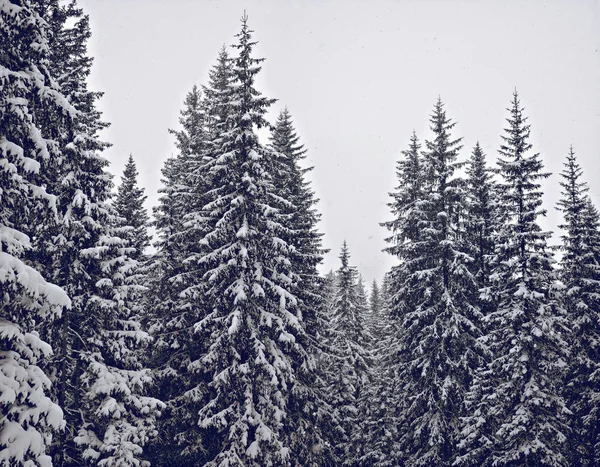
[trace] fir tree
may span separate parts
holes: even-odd
[[[424,185],[424,174],[422,170],[423,161],[420,152],[421,145],[415,132],[413,131],[408,149],[402,152],[403,158],[398,161],[396,171],[399,183],[394,192],[389,194],[394,200],[388,204],[394,216],[393,220],[381,224],[392,232],[392,236],[385,240],[390,244],[385,251],[396,256],[400,254],[400,246],[406,241],[416,242],[419,237],[420,231],[419,219],[422,214],[420,204],[423,195]]]
[[[135,248],[135,252],[131,252],[130,257],[138,262],[144,258],[144,252],[150,243],[150,238],[148,232],[149,218],[143,204],[147,198],[144,194],[144,189],[138,187],[137,178],[138,174],[135,162],[132,155],[130,155],[126,164],[117,193],[114,205],[117,214],[121,220],[121,224],[127,227],[127,239],[130,247]]]
[[[0,4],[0,42],[3,46],[0,56],[0,279],[2,299],[0,308],[0,464],[13,466],[30,465],[52,465],[48,454],[53,432],[63,425],[63,411],[51,398],[51,381],[40,366],[53,353],[50,345],[41,338],[38,332],[41,324],[49,325],[71,306],[71,302],[65,291],[45,280],[39,269],[26,261],[27,252],[32,249],[31,236],[35,231],[35,223],[41,219],[51,223],[56,215],[56,198],[40,184],[42,167],[54,164],[61,155],[53,139],[37,122],[36,109],[42,106],[59,115],[68,115],[72,109],[51,76],[48,44],[50,33],[47,25],[27,0],[18,3],[2,0]]]
[[[204,222],[197,217],[205,201],[205,193],[208,189],[204,177],[203,167],[206,149],[205,111],[200,89],[195,85],[186,97],[180,119],[181,129],[169,131],[176,136],[177,156],[168,160],[163,169],[163,188],[159,191],[163,194],[155,211],[156,226],[159,239],[156,243],[157,251],[151,261],[150,271],[153,276],[150,286],[149,301],[152,309],[151,330],[156,339],[151,363],[155,371],[155,396],[169,404],[160,426],[160,436],[152,447],[152,459],[160,465],[172,462],[174,456],[178,463],[199,463],[204,461],[197,425],[197,415],[206,384],[199,375],[198,360],[204,351],[201,343],[194,338],[193,325],[204,315],[202,270],[193,258],[201,251],[200,242]],[[166,444],[172,449],[163,449]]]
[[[322,247],[321,236],[316,227],[320,217],[316,210],[316,198],[305,176],[313,167],[302,168],[301,163],[306,157],[306,152],[295,130],[289,110],[285,108],[279,115],[271,133],[270,146],[274,153],[279,167],[273,178],[275,189],[278,195],[289,201],[288,205],[280,207],[282,214],[287,218],[285,225],[287,232],[282,237],[292,248],[291,252],[292,270],[298,277],[298,282],[295,292],[307,337],[306,345],[310,356],[309,365],[299,368],[297,377],[303,380],[302,388],[310,388],[306,392],[292,394],[292,407],[295,412],[296,421],[306,435],[299,437],[291,447],[293,455],[301,465],[321,465],[329,456],[328,426],[334,423],[327,399],[322,353],[328,351],[324,347],[324,337],[328,332],[328,322],[326,318],[326,302],[321,294],[324,285],[317,269],[325,252]],[[311,448],[307,449],[307,443]]]
[[[53,345],[55,354],[49,365],[56,381],[56,398],[65,412],[66,428],[55,441],[53,451],[55,465],[81,465],[90,460],[101,464],[140,463],[143,445],[154,432],[153,424],[158,402],[141,396],[148,374],[134,361],[135,349],[147,341],[147,334],[142,331],[132,312],[129,291],[136,287],[128,282],[135,263],[127,256],[133,251],[129,245],[117,235],[116,216],[110,205],[112,181],[106,170],[108,163],[99,153],[108,145],[98,139],[97,132],[106,126],[95,107],[95,102],[99,95],[88,90],[86,80],[90,72],[91,61],[86,52],[86,42],[90,35],[88,21],[74,1],[63,6],[57,1],[35,1],[35,7],[53,32],[49,47],[50,68],[59,78],[58,82],[65,86],[65,101],[73,104],[64,113],[52,111],[49,107],[40,106],[36,116],[43,130],[52,136],[61,157],[44,165],[41,175],[43,181],[56,196],[57,221],[37,225],[31,258],[43,267],[49,277],[66,291],[72,299],[72,308],[63,310],[58,326],[44,326],[44,333]],[[68,21],[74,19],[75,28]]]
[[[553,266],[553,257],[547,246],[550,233],[542,232],[537,222],[543,214],[540,181],[547,177],[538,154],[531,154],[530,129],[515,91],[511,104],[508,124],[500,151],[499,167],[503,180],[501,184],[502,204],[507,213],[508,222],[504,223],[498,236],[487,293],[494,304],[494,311],[486,316],[487,330],[485,340],[489,342],[492,358],[477,373],[467,398],[469,411],[464,420],[460,446],[463,451],[456,465],[494,466],[532,465],[565,466],[564,447],[567,430],[563,419],[567,410],[559,388],[565,365],[566,344],[563,338],[565,331],[563,313],[557,300],[558,287]]]
[[[493,171],[486,166],[486,157],[477,141],[467,165],[466,196],[465,230],[468,244],[473,246],[471,254],[474,260],[471,269],[480,289],[489,285],[490,267],[490,262],[494,249],[494,236],[500,223],[498,219],[498,211],[495,200],[496,188],[493,178]],[[480,303],[483,307],[485,307],[485,303]]]
[[[370,312],[372,316],[378,315],[381,311],[382,306],[381,299],[380,290],[376,280],[374,279],[371,286],[371,291],[369,300]]]
[[[392,246],[388,250],[399,257],[401,264],[394,268],[392,276],[393,300],[393,315],[400,318],[400,348],[397,365],[396,384],[399,389],[398,399],[394,403],[400,412],[400,443],[406,465],[452,465],[456,451],[456,435],[465,391],[469,386],[473,370],[479,364],[483,350],[477,339],[480,334],[480,312],[474,299],[476,290],[475,279],[469,270],[470,260],[461,225],[458,221],[464,205],[462,182],[455,174],[462,165],[456,161],[459,149],[460,139],[452,140],[450,132],[455,125],[446,115],[442,102],[438,100],[430,119],[434,140],[425,142],[427,149],[422,155],[422,169],[409,186],[401,185],[391,205],[397,220],[387,224],[394,233]],[[399,178],[407,177],[414,169],[414,137],[408,162],[400,166]],[[421,195],[410,196],[416,183],[420,183]]]
[[[234,80],[231,99],[231,130],[220,135],[218,149],[207,165],[211,188],[210,199],[204,210],[209,228],[202,242],[209,249],[202,260],[208,285],[207,298],[210,302],[210,312],[195,325],[198,340],[206,343],[208,351],[202,360],[205,373],[210,376],[208,398],[199,413],[199,423],[207,452],[208,466],[261,465],[290,465],[289,436],[297,429],[287,407],[290,392],[299,390],[295,371],[308,358],[303,343],[305,338],[296,298],[291,290],[298,279],[290,267],[291,246],[282,238],[286,231],[279,207],[290,203],[276,194],[272,180],[275,155],[259,143],[254,128],[266,127],[265,112],[273,101],[261,96],[253,85],[262,60],[252,58],[251,32],[244,15],[236,47],[239,52],[233,66]]]
[[[216,65],[209,72],[209,78],[208,85],[201,87],[204,94],[204,125],[208,141],[215,141],[211,148],[218,151],[219,147],[217,140],[221,134],[229,129],[234,122],[230,120],[231,112],[232,82],[234,78],[232,68],[233,64],[226,47],[224,45],[219,52]]]
[[[358,446],[353,441],[359,422],[359,400],[369,380],[370,356],[368,352],[369,336],[366,320],[367,307],[366,298],[360,290],[358,274],[355,267],[349,266],[350,254],[345,240],[340,253],[341,266],[337,273],[336,292],[330,312],[331,325],[332,329],[329,344],[332,354],[329,359],[329,366],[327,374],[327,385],[330,399],[334,412],[334,419],[338,422],[335,427],[334,439],[337,462],[341,465],[354,465],[359,454]]]
[[[557,207],[563,214],[565,222],[559,227],[566,232],[562,237],[561,279],[565,286],[564,302],[572,332],[570,346],[572,353],[567,375],[565,395],[573,414],[569,424],[571,429],[568,445],[570,465],[592,466],[600,463],[599,412],[597,402],[600,396],[600,333],[596,324],[600,321],[600,248],[599,217],[586,194],[588,189],[585,183],[581,181],[582,170],[571,147],[565,163],[565,168],[561,174],[562,197]]]

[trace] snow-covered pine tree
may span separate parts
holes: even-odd
[[[290,201],[291,205],[286,210],[290,218],[287,224],[291,232],[284,239],[294,247],[294,266],[300,278],[298,297],[301,301],[303,315],[309,334],[318,340],[316,328],[322,325],[321,317],[314,316],[317,311],[323,308],[320,298],[315,292],[320,288],[321,280],[318,274],[317,267],[322,261],[325,251],[322,247],[322,234],[317,231],[317,224],[320,219],[320,215],[316,210],[317,200],[308,180],[304,177],[313,167],[301,168],[301,161],[306,158],[304,146],[300,144],[288,109],[284,108],[279,115],[271,134],[270,147],[273,151],[280,155],[279,160],[281,165],[279,174],[274,180],[275,186],[281,196]]]
[[[369,426],[361,443],[366,450],[360,460],[364,465],[385,466],[394,466],[402,462],[403,452],[400,442],[400,418],[402,397],[393,384],[398,384],[398,369],[401,344],[399,332],[402,317],[398,314],[400,305],[404,304],[408,296],[406,288],[400,286],[404,280],[403,276],[407,271],[399,266],[394,266],[384,277],[382,288],[383,313],[387,322],[382,328],[385,332],[385,337],[381,338],[375,330],[375,335],[380,342],[374,353],[377,357],[374,363],[375,383],[369,389],[364,402],[370,406],[370,413],[365,423]],[[380,224],[391,231],[392,235],[385,239],[390,245],[384,250],[395,256],[408,255],[417,253],[409,248],[404,252],[399,246],[411,246],[418,240],[420,233],[419,219],[423,216],[420,204],[423,199],[425,178],[422,168],[423,162],[420,152],[421,145],[415,132],[413,131],[408,149],[402,151],[402,157],[397,163],[396,172],[399,183],[394,192],[390,193],[393,201],[388,204],[395,219]],[[397,298],[398,306],[393,305]]]
[[[381,311],[382,307],[380,289],[376,279],[374,279],[371,285],[371,290],[369,298],[369,304],[370,312],[372,316],[378,315]]]
[[[204,107],[204,122],[207,141],[212,144],[210,149],[219,150],[218,140],[221,134],[229,129],[233,122],[230,120],[231,112],[230,104],[232,95],[233,62],[224,44],[217,56],[217,62],[213,68],[209,71],[209,80],[207,85],[202,87],[204,98],[203,109]]]
[[[386,333],[386,329],[388,324],[388,319],[387,310],[384,305],[381,289],[376,280],[374,279],[371,284],[371,286],[368,303],[367,324],[369,331],[369,333],[373,339],[373,341],[369,347],[375,351],[378,345],[381,341]]]
[[[278,195],[289,201],[289,205],[280,207],[281,213],[287,218],[285,225],[287,232],[281,238],[293,248],[291,252],[292,269],[299,279],[295,292],[308,340],[305,342],[311,358],[308,365],[298,368],[297,377],[303,379],[303,384],[298,386],[309,390],[307,392],[291,394],[291,410],[297,419],[296,423],[302,427],[302,434],[291,447],[293,456],[300,465],[322,465],[330,454],[329,443],[327,439],[332,421],[329,405],[326,400],[327,389],[324,385],[324,340],[323,336],[327,334],[326,302],[322,296],[323,280],[318,273],[317,267],[321,263],[325,251],[322,247],[321,235],[316,228],[321,215],[316,210],[317,200],[305,176],[313,167],[302,168],[301,163],[306,157],[306,152],[294,127],[290,112],[285,107],[280,113],[271,133],[270,148],[275,154],[279,169],[273,176],[274,187]]]
[[[141,350],[147,347],[151,339],[143,329],[136,314],[133,301],[137,299],[139,290],[136,278],[138,262],[128,256],[136,252],[123,237],[127,236],[114,212],[110,212],[111,216],[107,231],[100,236],[95,247],[83,252],[83,256],[91,255],[97,262],[100,271],[96,284],[88,286],[95,292],[85,297],[84,313],[100,318],[90,322],[98,327],[91,330],[80,327],[80,335],[85,338],[85,345],[75,357],[80,359],[83,371],[80,376],[74,397],[77,405],[72,407],[81,414],[83,423],[79,427],[74,442],[83,449],[82,457],[86,462],[107,467],[116,465],[131,466],[150,465],[144,460],[143,447],[157,434],[156,419],[165,405],[158,400],[144,395],[152,381],[150,370],[142,365]]]
[[[39,177],[56,196],[57,221],[37,225],[32,256],[48,277],[63,288],[72,299],[72,308],[64,309],[57,326],[45,326],[44,331],[56,352],[48,366],[55,381],[55,397],[65,412],[66,428],[53,442],[54,465],[83,465],[88,458],[101,465],[120,463],[133,466],[140,461],[142,447],[154,430],[153,423],[158,402],[139,396],[148,374],[133,361],[134,349],[148,338],[133,317],[128,302],[128,276],[133,265],[126,255],[133,250],[115,235],[116,217],[109,204],[112,184],[110,175],[105,170],[108,162],[98,154],[107,146],[97,139],[97,132],[105,126],[94,104],[99,94],[88,91],[86,81],[92,63],[86,52],[86,42],[89,37],[89,21],[73,1],[65,5],[57,1],[34,1],[35,8],[53,33],[49,43],[49,68],[59,78],[51,84],[57,88],[64,86],[63,111],[55,111],[49,106],[37,105],[35,118],[42,131],[52,135],[54,144],[61,157],[42,166]]]
[[[371,383],[363,392],[359,401],[359,405],[361,416],[361,429],[355,432],[353,442],[361,451],[356,465],[389,466],[396,466],[402,454],[397,450],[399,437],[398,432],[398,415],[392,403],[395,389],[393,385],[398,352],[397,325],[397,319],[391,320],[389,312],[387,289],[389,275],[386,274],[381,288],[374,279],[371,290],[370,309],[368,324],[372,339],[368,350],[372,353],[371,378]]]
[[[568,369],[564,395],[573,414],[569,422],[570,432],[568,443],[568,459],[570,465],[591,466],[600,464],[600,409],[598,405],[600,398],[600,331],[598,327],[600,320],[600,238],[598,213],[593,207],[587,195],[588,187],[581,179],[583,172],[571,147],[565,163],[560,184],[563,190],[557,208],[563,213],[564,223],[558,226],[566,232],[562,237],[561,279],[565,286],[563,300],[572,332],[570,346],[572,353]]]
[[[149,218],[146,210],[143,204],[147,198],[144,194],[144,189],[138,186],[138,173],[135,162],[132,155],[130,154],[124,170],[114,203],[114,207],[122,225],[127,228],[127,239],[130,247],[135,248],[135,252],[131,252],[130,257],[138,262],[144,259],[144,252],[150,243],[150,238],[148,232]]]
[[[287,232],[280,208],[290,203],[276,194],[272,179],[275,168],[275,154],[259,143],[255,129],[268,126],[264,116],[272,100],[263,97],[254,85],[262,60],[252,57],[253,43],[245,14],[236,47],[238,53],[233,66],[234,79],[231,100],[231,129],[221,134],[219,150],[208,163],[212,199],[203,209],[210,229],[202,241],[208,250],[202,261],[206,268],[205,278],[209,287],[206,297],[210,304],[210,313],[195,325],[198,339],[207,344],[208,352],[202,359],[204,370],[210,377],[206,402],[199,412],[199,422],[207,454],[206,466],[256,466],[291,465],[289,437],[297,428],[288,411],[289,394],[299,384],[295,370],[307,360],[308,356],[303,344],[305,337],[296,298],[292,292],[298,279],[291,266],[291,247],[282,238]]]
[[[490,466],[540,465],[551,466],[567,466],[564,453],[567,428],[565,424],[566,406],[560,391],[566,353],[564,315],[557,298],[559,287],[553,267],[553,256],[546,243],[551,233],[542,232],[537,219],[544,214],[540,184],[549,174],[542,172],[543,165],[538,154],[531,154],[530,129],[515,90],[512,100],[498,163],[501,175],[501,203],[508,216],[498,235],[490,278],[490,286],[486,289],[496,308],[485,317],[487,330],[485,339],[489,344],[492,357],[487,365],[478,369],[467,398],[469,412],[463,421],[460,445],[461,453],[455,465]]]
[[[493,179],[493,171],[487,167],[485,155],[478,141],[468,161],[466,185],[466,209],[464,214],[465,232],[467,243],[473,247],[471,254],[473,260],[471,270],[476,279],[478,288],[487,287],[489,283],[490,263],[494,250],[494,237],[500,224],[498,216],[499,212],[496,200],[497,188]],[[488,305],[485,301],[481,301],[480,306],[484,312]]]
[[[416,132],[412,132],[408,149],[401,152],[403,157],[397,162],[396,173],[399,183],[394,192],[390,193],[392,200],[388,205],[395,219],[380,224],[392,232],[392,236],[386,238],[386,242],[390,244],[385,250],[392,255],[397,256],[402,252],[399,246],[406,242],[407,245],[418,240],[420,232],[419,220],[423,214],[419,204],[422,200],[424,187],[424,174],[422,169],[423,163],[420,152],[421,147]],[[389,290],[390,295],[394,296],[395,290]],[[391,281],[393,271],[387,276]],[[394,288],[390,282],[390,289]],[[390,309],[393,313],[394,308]]]
[[[150,239],[148,228],[150,222],[147,212],[143,204],[147,198],[144,193],[144,189],[138,186],[137,178],[138,174],[135,162],[130,154],[113,204],[117,217],[117,225],[113,226],[114,234],[124,240],[127,248],[127,256],[136,262],[135,267],[127,269],[128,301],[136,321],[141,322],[145,328],[150,316],[148,300],[146,295],[151,276],[151,269],[148,264],[148,257],[145,253],[145,249],[150,245]],[[141,355],[140,362],[146,365],[148,359]]]
[[[52,222],[56,216],[55,197],[40,184],[42,165],[52,165],[59,156],[58,147],[34,119],[36,108],[43,106],[60,115],[68,115],[71,109],[59,87],[52,79],[49,70],[48,26],[35,11],[29,1],[15,2],[0,0],[0,41],[3,45],[0,55],[0,372],[0,464],[14,466],[34,465],[51,466],[51,459],[48,453],[53,431],[58,430],[63,422],[63,414],[60,407],[50,398],[50,378],[39,366],[52,352],[50,345],[41,339],[38,332],[41,325],[50,325],[71,302],[64,290],[46,281],[38,269],[25,261],[26,252],[31,249],[30,237],[35,231],[35,222],[41,220]]]
[[[321,295],[324,299],[327,306],[327,310],[331,310],[333,303],[335,299],[337,283],[337,279],[335,271],[331,270],[325,274],[323,282],[324,282]]]
[[[456,174],[462,164],[457,162],[460,139],[452,140],[450,132],[455,125],[446,115],[442,101],[438,99],[430,119],[434,140],[425,142],[427,150],[423,152],[421,173],[412,174],[416,177],[408,186],[401,184],[391,204],[397,219],[387,224],[394,234],[388,251],[397,256],[401,263],[394,268],[391,285],[394,295],[392,314],[400,319],[400,351],[398,357],[395,387],[399,388],[394,405],[400,408],[400,443],[404,456],[403,463],[408,466],[451,466],[456,452],[456,436],[465,392],[470,385],[472,372],[479,364],[482,352],[481,346],[477,339],[480,334],[480,312],[477,306],[475,279],[469,270],[471,260],[458,217],[464,206],[463,183]],[[407,163],[399,166],[399,177],[401,181],[414,170],[415,162],[413,137]],[[410,191],[419,182],[421,194],[415,197]]]
[[[391,290],[391,275],[389,270],[384,275],[380,289],[380,297],[382,312],[389,313],[391,306],[391,299],[392,295]]]
[[[203,344],[194,337],[193,325],[204,315],[202,270],[194,259],[202,249],[200,243],[203,233],[204,222],[198,217],[205,200],[206,185],[203,168],[207,145],[206,112],[200,89],[195,85],[187,95],[180,116],[181,129],[169,131],[176,136],[177,156],[166,161],[163,171],[163,185],[159,205],[154,211],[155,223],[159,240],[155,243],[157,251],[150,261],[150,291],[148,296],[151,313],[151,330],[156,342],[150,362],[156,375],[153,395],[167,403],[168,407],[161,421],[159,437],[150,449],[150,456],[156,465],[168,465],[176,459],[176,463],[202,463],[204,459],[197,424],[197,415],[206,384],[198,373],[198,360],[204,351]]]
[[[368,315],[370,306],[365,285],[364,277],[359,272],[356,284],[356,291],[357,301],[361,310],[363,310],[363,317],[365,320]]]
[[[333,439],[334,451],[338,465],[355,465],[360,454],[360,447],[353,442],[354,432],[361,429],[359,417],[359,399],[369,383],[369,372],[371,364],[371,356],[368,350],[370,335],[366,323],[368,308],[364,294],[360,290],[358,273],[355,267],[350,265],[350,254],[345,240],[340,251],[341,268],[337,270],[336,292],[330,312],[331,328],[329,347],[332,354],[329,358],[326,380],[330,403],[334,411],[334,418],[337,422]]]

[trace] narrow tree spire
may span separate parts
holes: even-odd
[[[130,256],[136,260],[143,259],[144,251],[150,244],[150,238],[148,232],[149,218],[146,210],[144,206],[147,197],[144,193],[144,189],[138,186],[138,173],[135,162],[132,155],[130,154],[124,170],[118,190],[114,206],[120,219],[120,224],[130,228],[131,230],[127,235],[127,239],[131,247],[135,248],[135,252]]]
[[[493,179],[493,171],[487,167],[485,155],[478,141],[473,150],[467,166],[465,229],[469,244],[473,247],[471,252],[474,260],[470,268],[477,281],[478,288],[486,287],[489,283],[490,267],[490,260],[494,250],[494,236],[500,223],[498,217],[499,213],[497,207],[496,195],[497,189]]]

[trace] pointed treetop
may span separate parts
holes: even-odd
[[[302,144],[298,144],[300,139],[295,130],[290,112],[287,107],[285,107],[280,113],[274,126],[271,137],[271,143],[274,150],[287,156],[295,162],[305,158],[305,155],[307,151]]]
[[[348,267],[350,255],[346,240],[344,240],[342,245],[340,254],[339,259],[341,260],[343,269]]]
[[[524,108],[521,104],[516,90],[515,89],[511,102],[511,106],[507,109],[511,114],[506,120],[509,124],[510,128],[505,128],[506,135],[501,135],[501,138],[508,144],[501,146],[500,153],[505,156],[511,156],[520,159],[523,153],[530,149],[532,145],[526,142],[530,135],[530,127],[527,123],[528,118],[524,114]],[[507,145],[513,147],[511,152]]]
[[[237,34],[238,44],[233,44],[233,48],[238,49],[238,55],[234,62],[233,72],[237,83],[235,90],[236,95],[234,109],[241,117],[237,123],[243,141],[248,138],[251,146],[258,144],[258,137],[253,131],[253,127],[260,128],[270,128],[270,124],[264,117],[268,109],[276,100],[263,97],[259,91],[254,87],[256,75],[261,71],[260,63],[264,61],[264,58],[252,58],[252,51],[257,42],[251,40],[251,35],[253,31],[248,28],[246,14],[242,19],[242,31]]]
[[[434,106],[433,112],[430,116],[430,129],[438,135],[435,139],[441,138],[445,138],[447,131],[453,128],[457,124],[447,117],[445,109],[445,105],[438,95],[438,99]],[[461,141],[462,138],[455,141],[450,142],[450,146],[457,143]],[[456,150],[460,150],[459,146]]]

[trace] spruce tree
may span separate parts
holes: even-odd
[[[219,53],[216,64],[209,72],[209,83],[200,89],[196,85],[186,97],[180,119],[181,129],[169,131],[175,135],[178,155],[165,163],[162,194],[155,214],[158,237],[157,252],[150,263],[153,276],[150,295],[153,310],[152,333],[158,339],[152,361],[157,377],[156,396],[168,402],[168,409],[161,423],[161,436],[153,447],[153,460],[160,465],[172,463],[174,458],[180,463],[204,463],[206,458],[197,422],[198,411],[204,402],[210,377],[203,373],[200,359],[208,349],[196,337],[193,325],[205,316],[207,308],[205,297],[207,282],[203,277],[205,267],[200,263],[208,248],[201,241],[208,231],[202,208],[209,200],[211,186],[206,167],[218,152],[220,139],[230,126],[232,69],[229,55],[224,47]],[[165,443],[172,449],[164,450]]]
[[[487,167],[485,155],[477,141],[467,165],[466,194],[465,232],[467,236],[467,243],[473,247],[471,253],[473,260],[471,270],[476,279],[478,288],[483,288],[489,286],[490,262],[494,249],[494,237],[500,223],[498,218],[499,212],[495,198],[497,190],[493,177],[493,171]],[[483,302],[479,304],[484,309],[487,305]]]
[[[501,201],[507,218],[498,235],[487,294],[494,304],[494,310],[486,316],[486,338],[493,357],[478,370],[467,399],[469,409],[461,433],[461,455],[457,460],[456,465],[491,466],[536,465],[565,466],[564,447],[567,431],[564,419],[567,409],[560,393],[561,376],[564,372],[566,352],[564,317],[557,297],[559,290],[553,265],[553,256],[546,243],[551,234],[541,230],[537,220],[544,214],[540,181],[547,177],[538,154],[531,154],[530,128],[515,91],[509,110],[510,114],[500,150],[499,168],[502,176]]]
[[[100,94],[89,91],[86,83],[92,60],[87,56],[86,42],[90,35],[88,19],[73,1],[65,5],[58,1],[35,1],[35,8],[53,33],[49,42],[49,68],[59,78],[52,85],[65,87],[64,102],[72,104],[63,112],[55,112],[51,107],[38,106],[36,118],[44,132],[48,132],[61,157],[44,165],[39,177],[56,196],[57,217],[54,222],[37,224],[31,258],[44,269],[46,275],[63,288],[72,299],[72,308],[64,309],[57,326],[43,326],[42,331],[54,347],[54,355],[47,368],[53,373],[56,400],[65,412],[66,427],[53,442],[54,465],[80,465],[91,461],[102,464],[140,462],[142,447],[153,432],[158,402],[141,396],[148,372],[138,366],[136,349],[149,339],[135,318],[130,301],[131,284],[128,280],[135,263],[128,255],[132,249],[118,234],[115,214],[110,205],[112,181],[106,170],[108,163],[99,153],[108,145],[97,138],[98,131],[106,126],[94,104]]]
[[[383,289],[385,313],[389,323],[384,327],[386,334],[375,354],[379,356],[375,363],[375,370],[379,376],[376,383],[371,389],[366,397],[367,403],[371,404],[371,412],[366,422],[371,427],[362,443],[367,448],[361,459],[362,463],[380,466],[394,466],[402,462],[404,451],[400,437],[402,396],[392,389],[399,383],[398,369],[400,352],[402,345],[399,332],[404,311],[400,311],[400,307],[408,297],[409,288],[402,285],[409,272],[404,267],[395,266],[384,276]],[[420,237],[421,226],[420,219],[425,215],[421,209],[425,186],[425,178],[422,168],[424,162],[420,151],[421,145],[415,132],[413,130],[408,149],[401,151],[403,157],[396,163],[396,174],[399,182],[394,192],[390,193],[392,200],[388,205],[394,217],[391,221],[381,223],[393,234],[385,240],[389,245],[384,251],[398,257],[408,258],[416,254],[415,244]]]
[[[303,382],[302,387],[309,389],[303,393],[292,394],[292,405],[298,424],[310,439],[305,436],[299,437],[292,450],[294,456],[301,465],[319,465],[326,461],[330,453],[328,437],[329,427],[333,422],[330,406],[327,401],[325,382],[325,370],[322,354],[328,350],[324,346],[324,337],[328,332],[328,322],[326,318],[326,302],[321,294],[324,285],[317,269],[326,250],[322,248],[321,235],[316,228],[320,217],[316,209],[317,200],[305,176],[313,167],[302,168],[301,164],[306,156],[306,152],[294,127],[290,112],[284,107],[272,129],[269,146],[274,152],[278,168],[273,178],[275,189],[278,195],[289,201],[289,205],[281,207],[281,212],[286,217],[285,226],[288,232],[281,237],[292,247],[291,254],[293,272],[299,277],[295,293],[307,335],[307,349],[310,355],[309,364],[299,369],[298,376]],[[307,449],[307,443],[311,448]]]
[[[94,317],[90,320],[91,329],[73,327],[85,340],[86,347],[78,352],[76,366],[81,364],[82,370],[75,389],[73,409],[77,409],[83,420],[79,423],[73,422],[77,428],[76,445],[84,451],[80,455],[85,461],[101,466],[124,465],[148,465],[144,460],[143,448],[157,433],[156,419],[165,405],[155,398],[145,396],[151,381],[151,371],[144,367],[140,354],[148,348],[151,338],[141,325],[135,312],[135,305],[138,289],[134,275],[139,265],[128,255],[133,251],[113,212],[106,233],[91,250],[86,252],[95,258],[102,273],[93,293],[85,297],[85,311]],[[65,463],[72,466],[73,459]]]
[[[565,223],[558,226],[566,232],[562,237],[561,279],[565,286],[563,300],[572,332],[570,346],[572,353],[567,374],[565,396],[573,414],[569,424],[571,431],[568,443],[569,465],[591,466],[600,463],[599,412],[597,402],[600,396],[600,333],[597,326],[600,319],[600,245],[599,220],[598,215],[586,194],[588,187],[581,179],[583,173],[571,146],[561,177],[562,197],[557,207],[563,214]]]
[[[51,465],[49,449],[53,433],[63,425],[63,412],[51,397],[51,381],[42,366],[52,353],[50,345],[40,338],[39,331],[41,324],[49,326],[72,304],[65,291],[45,280],[49,278],[45,270],[43,276],[38,265],[27,261],[27,252],[32,250],[32,238],[37,221],[53,222],[56,215],[56,198],[43,187],[41,173],[45,166],[54,164],[61,155],[52,137],[37,123],[36,110],[41,106],[61,116],[69,115],[72,109],[51,76],[48,44],[50,33],[47,25],[27,0],[18,3],[0,0],[0,41],[3,45],[0,55],[0,287],[2,299],[0,307],[0,464],[13,466],[36,465]]]
[[[232,69],[233,63],[225,46],[223,46],[219,52],[217,58],[217,63],[209,72],[209,80],[207,85],[202,87],[202,91],[204,95],[203,110],[204,108],[204,125],[206,133],[206,140],[213,143],[210,149],[218,151],[219,147],[217,140],[221,134],[229,129],[233,122],[230,118],[231,112],[232,82],[234,78]]]
[[[380,289],[378,285],[376,280],[374,279],[371,285],[371,291],[369,299],[369,304],[371,316],[377,316],[381,311],[382,305],[381,300]]]
[[[320,318],[314,314],[319,310],[323,308],[316,291],[320,286],[321,281],[318,274],[317,267],[322,261],[322,257],[325,252],[322,247],[321,242],[322,235],[317,230],[317,224],[321,217],[316,210],[317,200],[310,186],[310,182],[305,179],[305,174],[311,171],[313,167],[301,168],[301,161],[305,159],[306,150],[299,142],[299,137],[296,133],[289,111],[286,107],[279,115],[271,133],[270,148],[278,155],[279,171],[274,179],[275,187],[282,197],[291,202],[288,206],[284,206],[284,213],[289,216],[288,225],[290,232],[285,239],[288,243],[294,247],[294,266],[301,281],[298,292],[302,303],[303,313],[310,334],[317,338],[315,328],[321,325]]]
[[[337,273],[336,293],[330,310],[331,332],[329,347],[332,353],[329,359],[329,365],[327,373],[327,380],[330,402],[334,411],[333,416],[336,421],[334,437],[336,459],[339,465],[354,465],[360,453],[359,448],[353,440],[359,427],[359,400],[369,381],[370,357],[368,350],[370,339],[366,321],[367,305],[364,293],[361,293],[357,269],[349,264],[350,254],[345,240],[340,253],[341,266]]]
[[[151,360],[155,375],[154,395],[167,403],[168,408],[161,420],[159,437],[151,448],[151,457],[157,465],[167,465],[175,459],[180,463],[199,463],[204,461],[197,425],[197,414],[205,385],[198,373],[198,360],[203,353],[202,346],[194,337],[193,326],[203,315],[202,273],[194,261],[189,261],[200,252],[200,235],[198,231],[204,224],[197,216],[203,204],[207,186],[203,179],[203,167],[206,147],[205,110],[200,89],[195,85],[186,97],[179,121],[182,127],[178,130],[169,130],[176,138],[177,156],[166,161],[163,171],[163,188],[159,191],[162,195],[154,212],[158,238],[156,245],[157,251],[150,262],[151,283],[148,296],[151,313],[151,331],[156,340]],[[171,448],[164,449],[165,444]]]
[[[422,154],[422,169],[408,186],[400,185],[398,192],[393,194],[392,210],[396,215],[396,220],[387,224],[395,235],[391,238],[392,246],[387,249],[402,261],[392,272],[393,314],[400,319],[400,348],[397,365],[396,384],[399,389],[394,405],[399,409],[400,443],[405,465],[452,465],[456,452],[456,437],[464,394],[469,386],[474,368],[478,367],[483,349],[477,339],[480,334],[480,312],[474,299],[476,292],[475,278],[470,272],[469,246],[466,242],[459,216],[464,209],[463,182],[455,175],[462,165],[457,159],[461,139],[452,139],[450,133],[455,124],[446,115],[442,102],[438,99],[430,119],[434,139],[426,142],[426,150]],[[416,159],[413,148],[417,146],[412,138],[408,162],[400,166],[399,178],[410,178]],[[421,192],[419,196],[410,196],[417,182]]]
[[[267,126],[264,116],[272,100],[262,97],[254,85],[262,60],[252,57],[253,43],[245,15],[235,48],[239,51],[233,66],[234,82],[231,99],[231,129],[220,136],[218,150],[207,164],[211,188],[210,199],[204,210],[208,225],[207,233],[202,242],[208,249],[201,262],[206,268],[208,314],[195,325],[198,340],[206,343],[208,351],[202,358],[203,370],[210,378],[207,398],[199,413],[199,424],[207,453],[207,466],[262,465],[291,465],[289,437],[298,429],[288,411],[289,393],[299,390],[295,371],[309,358],[303,344],[305,337],[298,305],[293,289],[298,279],[290,267],[291,247],[283,238],[286,232],[279,208],[290,203],[276,194],[272,178],[275,168],[275,154],[259,143],[255,129]]]
[[[137,179],[138,173],[135,162],[132,155],[130,155],[126,164],[117,193],[114,203],[114,207],[122,225],[127,227],[127,239],[130,247],[135,248],[135,252],[131,252],[130,257],[138,262],[144,258],[144,252],[150,243],[150,238],[148,232],[149,218],[146,210],[143,205],[147,198],[144,194],[144,189],[139,187]]]
[[[424,184],[423,162],[420,152],[421,147],[416,132],[412,132],[408,149],[401,152],[403,157],[397,162],[396,173],[399,183],[395,191],[389,194],[393,200],[388,205],[395,219],[381,224],[392,232],[392,236],[385,239],[390,245],[384,250],[397,257],[402,252],[400,247],[405,241],[410,244],[419,238],[420,226],[419,221],[423,214],[420,205],[423,196]]]

